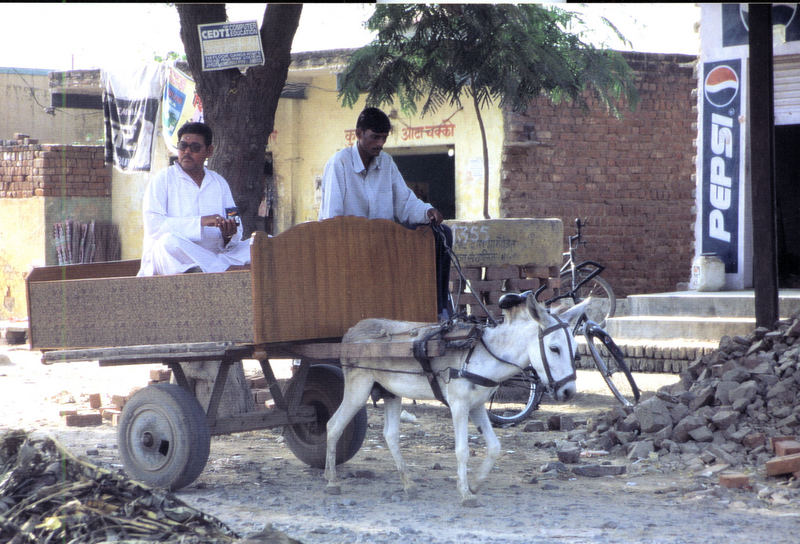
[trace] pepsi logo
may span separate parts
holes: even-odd
[[[726,65],[719,65],[711,70],[706,76],[705,80],[704,89],[706,100],[712,105],[718,107],[724,107],[731,103],[738,93],[739,87],[739,79],[735,71],[730,67]]]

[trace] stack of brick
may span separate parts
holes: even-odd
[[[800,443],[795,436],[772,437],[772,444],[775,457],[765,463],[767,476],[776,476],[789,474],[793,475],[795,479],[800,479]]]
[[[469,315],[481,319],[486,317],[486,313],[476,300],[475,293],[492,317],[498,318],[502,315],[498,303],[501,296],[510,292],[536,291],[543,285],[548,285],[539,298],[543,301],[551,296],[558,280],[558,267],[545,267],[531,264],[518,266],[511,265],[501,266],[478,266],[462,267],[461,271],[469,283],[463,281],[455,268],[451,268],[450,291],[457,306],[456,312],[465,312]]]
[[[685,346],[665,347],[656,345],[636,344],[621,344],[617,346],[622,350],[626,364],[633,372],[649,372],[681,374],[700,358],[713,352],[715,348],[707,346]],[[577,366],[582,369],[595,369],[588,347],[583,340],[579,338],[577,351],[580,356]]]
[[[109,404],[103,404],[101,394],[97,393],[90,394],[88,397],[89,408],[61,410],[60,413],[66,426],[76,427],[97,426],[106,421],[115,426],[118,424],[122,409],[129,398],[138,388],[130,392],[128,396],[118,395],[111,396]]]
[[[123,408],[128,400],[139,388],[138,387],[131,390],[128,395],[111,395],[109,403],[105,405],[102,402],[102,395],[98,393],[88,395],[89,408],[71,409],[60,410],[60,415],[63,419],[65,425],[75,427],[95,426],[100,425],[104,422],[108,422],[112,425],[117,426]],[[257,410],[262,411],[272,406],[272,397],[263,376],[247,377],[247,382],[250,387]],[[152,385],[160,383],[169,383],[173,377],[170,369],[150,369],[148,385]],[[279,380],[279,384],[283,387],[285,380]]]
[[[0,147],[0,198],[27,198],[37,196],[82,197],[111,197],[111,168],[104,164],[104,150],[102,146],[76,146],[57,144],[41,144],[23,134],[15,134],[16,140],[2,140]]]
[[[265,410],[272,405],[272,396],[267,385],[266,379],[262,376],[247,377],[247,383],[249,384],[256,408],[259,411]]]

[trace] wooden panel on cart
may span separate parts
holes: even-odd
[[[27,279],[29,327],[29,340],[33,349],[69,349],[202,342],[250,342],[252,338],[251,303],[251,283],[249,271],[144,277],[136,277],[138,266],[132,267],[131,262],[99,263],[35,268]]]
[[[434,240],[432,230],[426,227],[412,230],[387,220],[372,220],[356,217],[338,217],[327,220],[300,224],[275,237],[257,234],[252,247],[253,268],[260,272],[253,275],[253,315],[255,344],[341,337],[352,326],[365,317],[380,317],[411,321],[436,322],[436,297]]]
[[[259,232],[254,241],[252,271],[237,271],[137,277],[138,260],[35,268],[27,278],[29,337],[33,349],[73,349],[204,342],[258,343],[337,339],[363,317],[383,317],[413,321],[436,322],[436,295],[433,233],[427,227],[412,231],[390,221],[345,217],[300,224],[273,238]],[[254,306],[253,292],[259,293]],[[259,326],[254,330],[254,315]]]

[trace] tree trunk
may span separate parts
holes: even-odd
[[[244,75],[237,69],[203,71],[197,24],[225,22],[227,18],[224,4],[176,4],[181,26],[180,31],[190,69],[203,106],[204,120],[214,131],[214,152],[207,166],[221,175],[228,181],[242,219],[245,238],[253,232],[259,205],[265,193],[265,164],[268,139],[273,130],[277,104],[286,81],[291,58],[291,47],[302,9],[302,4],[267,4],[260,30],[265,59],[265,65],[248,68]],[[244,379],[242,363],[235,363],[231,369],[222,400],[219,415],[228,415],[250,410],[253,405],[251,394]],[[195,388],[202,396],[204,390],[210,397],[216,365],[210,365],[215,367],[213,372],[193,376],[195,380],[207,383],[196,383]],[[249,307],[241,311],[252,311]]]
[[[267,4],[260,30],[265,59],[265,65],[248,68],[244,75],[237,69],[203,71],[197,25],[226,21],[225,4],[176,4],[181,25],[181,36],[197,91],[203,105],[204,120],[214,131],[214,153],[209,161],[209,168],[218,172],[228,181],[242,218],[245,238],[253,232],[259,205],[265,193],[266,176],[264,170],[268,139],[274,128],[274,119],[278,101],[285,84],[291,59],[291,46],[302,9],[302,4]]]
[[[488,155],[488,148],[485,127],[483,122],[477,97],[472,92],[473,101],[482,139],[483,162],[484,178],[484,188],[483,211],[484,219],[490,219],[488,208],[489,196],[489,178]]]
[[[242,362],[232,364],[227,376],[222,398],[216,416],[220,418],[241,413],[245,413],[253,411],[255,407],[255,403],[244,374]],[[204,410],[208,408],[220,363],[212,361],[185,363],[181,364],[182,369],[200,404]],[[243,390],[246,394],[242,394]]]

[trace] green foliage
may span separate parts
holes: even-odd
[[[482,108],[493,103],[524,112],[533,98],[544,94],[557,103],[563,100],[574,101],[587,109],[585,90],[590,89],[598,100],[615,115],[620,115],[617,105],[622,97],[633,110],[639,100],[631,69],[618,52],[596,48],[582,40],[580,32],[572,33],[568,29],[578,27],[582,21],[578,15],[550,6],[531,4],[378,4],[366,27],[378,34],[373,42],[355,52],[342,76],[339,97],[344,105],[352,107],[363,92],[367,92],[366,103],[371,106],[392,105],[396,98],[404,111],[416,112],[418,103],[422,104],[422,116],[446,104],[459,108],[463,96],[473,97]],[[609,27],[624,41],[615,27],[606,20]]]
[[[157,62],[162,62],[172,60],[177,60],[186,61],[186,54],[180,54],[174,51],[168,51],[165,57],[154,53],[153,59]]]

